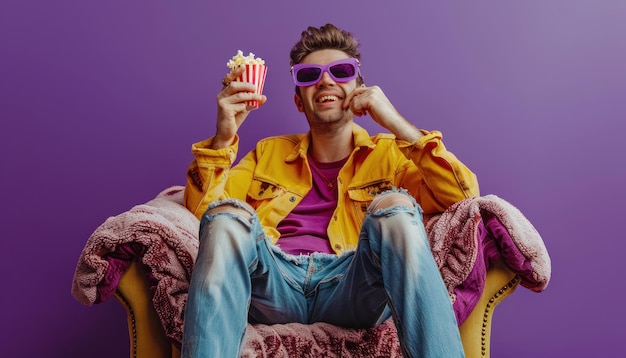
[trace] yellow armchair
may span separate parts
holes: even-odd
[[[124,307],[127,313],[131,358],[180,358],[180,350],[177,345],[170,343],[165,334],[152,303],[149,285],[146,274],[138,262],[134,261],[122,277],[116,291],[116,297]],[[490,341],[493,313],[496,306],[506,297],[512,293],[521,281],[507,266],[498,260],[487,272],[485,288],[476,306],[470,315],[459,328],[467,358],[488,358],[490,354]]]
[[[193,266],[194,253],[197,249],[198,220],[182,205],[183,187],[172,187],[165,190],[152,200],[106,220],[90,237],[79,259],[72,286],[72,293],[80,302],[89,305],[108,299],[113,293],[127,311],[131,358],[180,357],[179,341],[182,334],[180,324],[183,312],[185,283]],[[488,266],[482,292],[477,303],[459,328],[467,358],[489,358],[493,314],[496,306],[520,285],[535,292],[541,292],[547,287],[551,272],[550,258],[539,234],[517,208],[494,195],[464,200],[436,218],[430,218],[426,223],[431,236],[433,254],[445,269],[449,291],[461,286],[457,281],[466,279],[469,267],[463,267],[456,273],[446,260],[471,265],[500,257]],[[339,333],[345,333],[350,345],[360,341],[359,348],[368,348],[368,344],[378,352],[398,357],[397,341],[389,340],[395,337],[393,322],[388,321],[381,328],[368,331],[335,331],[342,328],[321,324],[310,327],[333,337]],[[263,348],[289,347],[279,344],[305,340],[304,344],[315,344],[300,336],[301,326],[294,333],[290,325],[253,326],[243,354],[247,357],[254,357],[258,344]],[[164,310],[175,311],[175,318],[165,323],[161,321]],[[331,339],[321,342],[334,348],[337,341]],[[127,261],[123,264],[110,265],[109,260]],[[107,275],[121,277],[118,283],[113,279],[106,279]],[[460,245],[468,245],[465,251],[454,250]],[[362,342],[364,336],[372,341]],[[316,346],[324,352],[327,347]],[[164,261],[154,257],[168,257]],[[481,232],[486,235],[483,242]],[[350,349],[345,346],[335,348]]]

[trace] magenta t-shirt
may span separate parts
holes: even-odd
[[[308,159],[311,167],[313,184],[312,188],[303,199],[299,205],[278,224],[277,229],[281,234],[277,244],[284,252],[294,255],[307,255],[315,252],[334,253],[330,245],[327,234],[327,227],[337,205],[337,186],[336,177],[348,158],[336,162],[326,163],[315,162],[309,155]]]

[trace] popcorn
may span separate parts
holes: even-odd
[[[243,56],[243,50],[238,50],[236,55],[231,58],[227,63],[227,65],[231,70],[236,68],[241,65],[250,64],[265,65],[265,61],[261,58],[256,58],[255,54],[251,52],[246,56]]]
[[[234,81],[243,82],[248,82],[256,85],[256,94],[262,94],[268,67],[265,66],[265,61],[261,58],[257,58],[254,53],[250,52],[247,56],[243,56],[243,51],[238,50],[236,55],[231,58],[227,63],[227,65],[231,70],[231,71],[240,66],[245,66],[245,71]],[[257,101],[247,101],[246,106],[248,110],[258,109],[260,103]]]

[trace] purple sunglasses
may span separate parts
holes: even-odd
[[[360,75],[359,62],[357,58],[348,58],[332,62],[326,65],[310,64],[297,64],[292,67],[290,72],[293,76],[294,81],[297,86],[309,86],[318,83],[322,77],[324,72],[327,72],[335,82],[347,82],[356,78]]]

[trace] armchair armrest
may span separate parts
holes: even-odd
[[[127,316],[130,344],[130,358],[180,358],[180,353],[179,348],[171,344],[167,338],[152,302],[152,297],[147,277],[145,271],[137,261],[133,261],[121,278],[116,291],[115,296],[127,311]]]
[[[520,278],[514,273],[499,259],[488,269],[483,293],[469,317],[463,323],[459,328],[464,349],[467,358],[486,358],[490,357],[490,343],[493,313],[496,306],[508,296],[514,292],[520,282]]]

